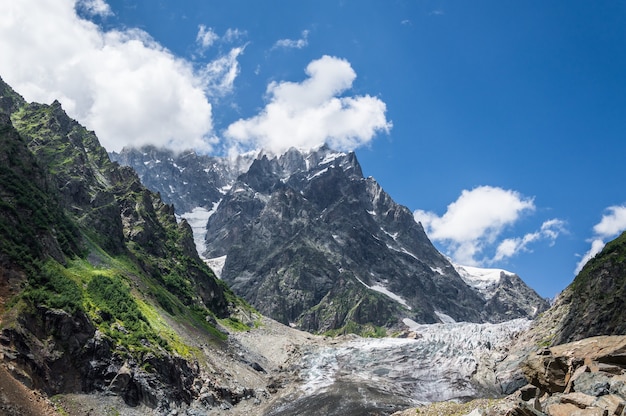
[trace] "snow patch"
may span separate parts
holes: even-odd
[[[492,297],[497,286],[500,281],[502,273],[503,274],[512,276],[514,273],[501,269],[491,269],[468,266],[464,266],[453,264],[454,267],[460,276],[465,282],[465,283],[479,291],[484,296],[488,299]]]
[[[397,240],[399,234],[398,232],[392,233],[390,233],[385,230],[381,228],[382,231],[389,236],[395,240]]]
[[[210,267],[218,278],[221,279],[222,274],[223,270],[226,260],[227,256],[225,255],[223,256],[209,259],[205,259],[205,263]]]
[[[406,254],[418,260],[419,260],[419,258],[402,247],[398,248],[396,248],[388,244],[386,244],[387,248],[388,248],[394,251]]]
[[[346,156],[346,154],[344,153],[338,152],[340,153],[330,153],[326,155],[325,156],[323,160],[321,160],[319,164],[322,165],[330,163],[337,159],[341,157]]]
[[[307,177],[308,182],[309,181],[321,175],[322,175],[328,171],[328,167],[327,167],[316,173]]]
[[[211,210],[201,207],[196,207],[190,212],[184,213],[176,217],[179,219],[186,219],[192,229],[194,241],[199,255],[203,260],[206,260],[203,254],[206,249],[205,239],[206,235],[206,227],[209,219],[216,211],[221,201],[214,202]]]
[[[382,285],[376,285],[370,286],[357,277],[356,278],[359,282],[369,289],[383,294],[395,301],[401,304],[410,310],[412,308],[408,305],[407,301],[400,296],[390,291]]]
[[[453,318],[446,314],[442,312],[438,311],[435,310],[434,312],[441,321],[441,322],[445,324],[456,323],[456,322]]]

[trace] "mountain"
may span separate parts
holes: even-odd
[[[481,294],[486,301],[484,308],[485,314],[493,322],[501,322],[520,317],[535,317],[546,308],[546,302],[537,302],[537,293],[526,285],[517,274],[501,269],[491,269],[457,265],[455,263],[455,268],[463,280]]]
[[[227,343],[226,328],[248,329],[260,316],[227,288],[198,257],[189,223],[176,220],[173,207],[142,185],[134,170],[111,161],[95,135],[67,116],[57,101],[49,105],[28,103],[0,79],[0,277],[0,351],[2,374],[0,385],[5,389],[11,375],[29,387],[42,391],[49,396],[70,393],[100,393],[107,397],[118,397],[129,406],[146,406],[156,414],[169,413],[172,409],[191,405],[203,394],[212,397],[210,407],[226,403],[230,406],[245,398],[256,394],[232,385],[230,371],[244,374],[257,372],[236,359],[224,370],[223,355],[233,353]]]
[[[261,312],[281,322],[314,332],[365,332],[401,326],[402,319],[407,318],[424,323],[448,321],[495,322],[522,317],[531,317],[547,308],[547,302],[508,273],[497,282],[498,296],[487,296],[464,281],[451,263],[435,249],[408,209],[396,203],[373,178],[364,178],[355,154],[339,152],[323,146],[310,151],[292,149],[281,155],[259,154],[250,162],[237,164],[239,168],[250,166],[229,182],[225,173],[214,184],[206,173],[210,166],[226,166],[214,158],[186,153],[179,155],[151,149],[125,149],[113,158],[136,169],[147,184],[168,178],[154,187],[167,194],[179,212],[190,212],[196,207],[205,209],[206,235],[199,248],[225,282]],[[219,192],[208,198],[194,192],[196,181]],[[172,171],[186,174],[184,182],[171,183]],[[187,159],[204,159],[203,163],[186,164]],[[236,170],[219,169],[232,175]]]

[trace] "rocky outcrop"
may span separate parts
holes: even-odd
[[[600,336],[542,349],[528,357],[522,367],[529,384],[521,389],[497,408],[481,414],[489,415],[502,414],[514,416],[524,416],[599,415],[623,415],[626,408],[626,336]]]

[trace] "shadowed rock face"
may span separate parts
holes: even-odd
[[[133,170],[111,162],[96,136],[67,115],[56,100],[52,105],[27,104],[0,79],[0,259],[0,323],[2,327],[0,355],[10,362],[11,371],[31,386],[51,394],[74,392],[109,391],[122,397],[130,405],[167,406],[171,403],[188,403],[199,393],[192,388],[195,378],[201,377],[198,367],[177,356],[168,341],[158,336],[137,304],[142,301],[146,311],[155,312],[168,301],[173,313],[191,309],[226,317],[235,298],[227,300],[223,287],[198,257],[189,225],[185,222],[177,223],[172,206],[164,204],[158,196],[143,186]]]

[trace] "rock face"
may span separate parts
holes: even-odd
[[[295,323],[306,330],[321,331],[343,327],[349,322],[389,326],[407,316],[419,322],[438,322],[436,311],[441,311],[457,320],[479,321],[482,298],[461,280],[443,256],[436,251],[408,210],[394,203],[373,179],[364,179],[354,154],[336,153],[325,147],[314,152],[304,153],[292,150],[277,158],[262,156],[254,161],[247,173],[241,175],[228,192],[207,224],[206,257],[228,256],[221,276],[231,287],[263,312],[284,323]]]
[[[600,336],[544,349],[530,355],[523,366],[523,371],[530,384],[519,391],[517,395],[519,403],[506,414],[516,415],[543,415],[554,416],[579,414],[584,415],[623,415],[626,407],[626,336]]]
[[[124,148],[120,153],[110,152],[111,159],[123,165],[133,167],[144,185],[155,192],[159,193],[164,202],[174,205],[179,213],[189,212],[198,207],[211,210],[214,204],[218,202],[237,177],[248,169],[254,158],[253,154],[239,155],[229,159],[198,154],[192,151],[177,153],[151,146],[145,146],[140,149]]]
[[[525,337],[532,344],[552,346],[600,335],[626,335],[626,264],[623,260],[626,254],[626,234],[622,234],[614,240],[608,243],[605,248],[586,264],[570,285],[561,292],[550,308],[538,317],[529,330]]]
[[[212,208],[208,221],[205,242],[199,245],[208,259],[221,259],[221,276],[232,288],[262,312],[278,320],[310,331],[343,330],[362,332],[375,327],[399,325],[404,317],[423,323],[447,321],[495,322],[522,317],[531,317],[547,307],[547,303],[520,281],[508,275],[494,282],[494,292],[486,296],[463,280],[446,258],[434,248],[408,209],[395,203],[373,178],[364,178],[355,154],[336,152],[324,146],[313,151],[303,152],[293,149],[280,156],[259,154],[235,181],[227,182],[220,178],[211,188],[222,191],[220,199],[199,197],[194,201],[186,196],[194,196],[195,181],[208,182],[206,166],[224,166],[205,158],[200,171],[195,163],[185,164],[182,156],[161,153],[151,158],[152,149],[126,150],[115,158],[136,168],[144,180],[163,192],[176,188],[170,197],[179,211],[197,207]],[[186,174],[184,182],[171,183],[169,177]],[[167,181],[158,183],[166,175]]]
[[[480,293],[486,301],[483,311],[484,320],[492,322],[502,322],[520,317],[535,317],[540,312],[547,309],[548,302],[539,300],[536,292],[527,286],[517,274],[501,269],[490,269],[457,265],[453,266],[466,283]]]

